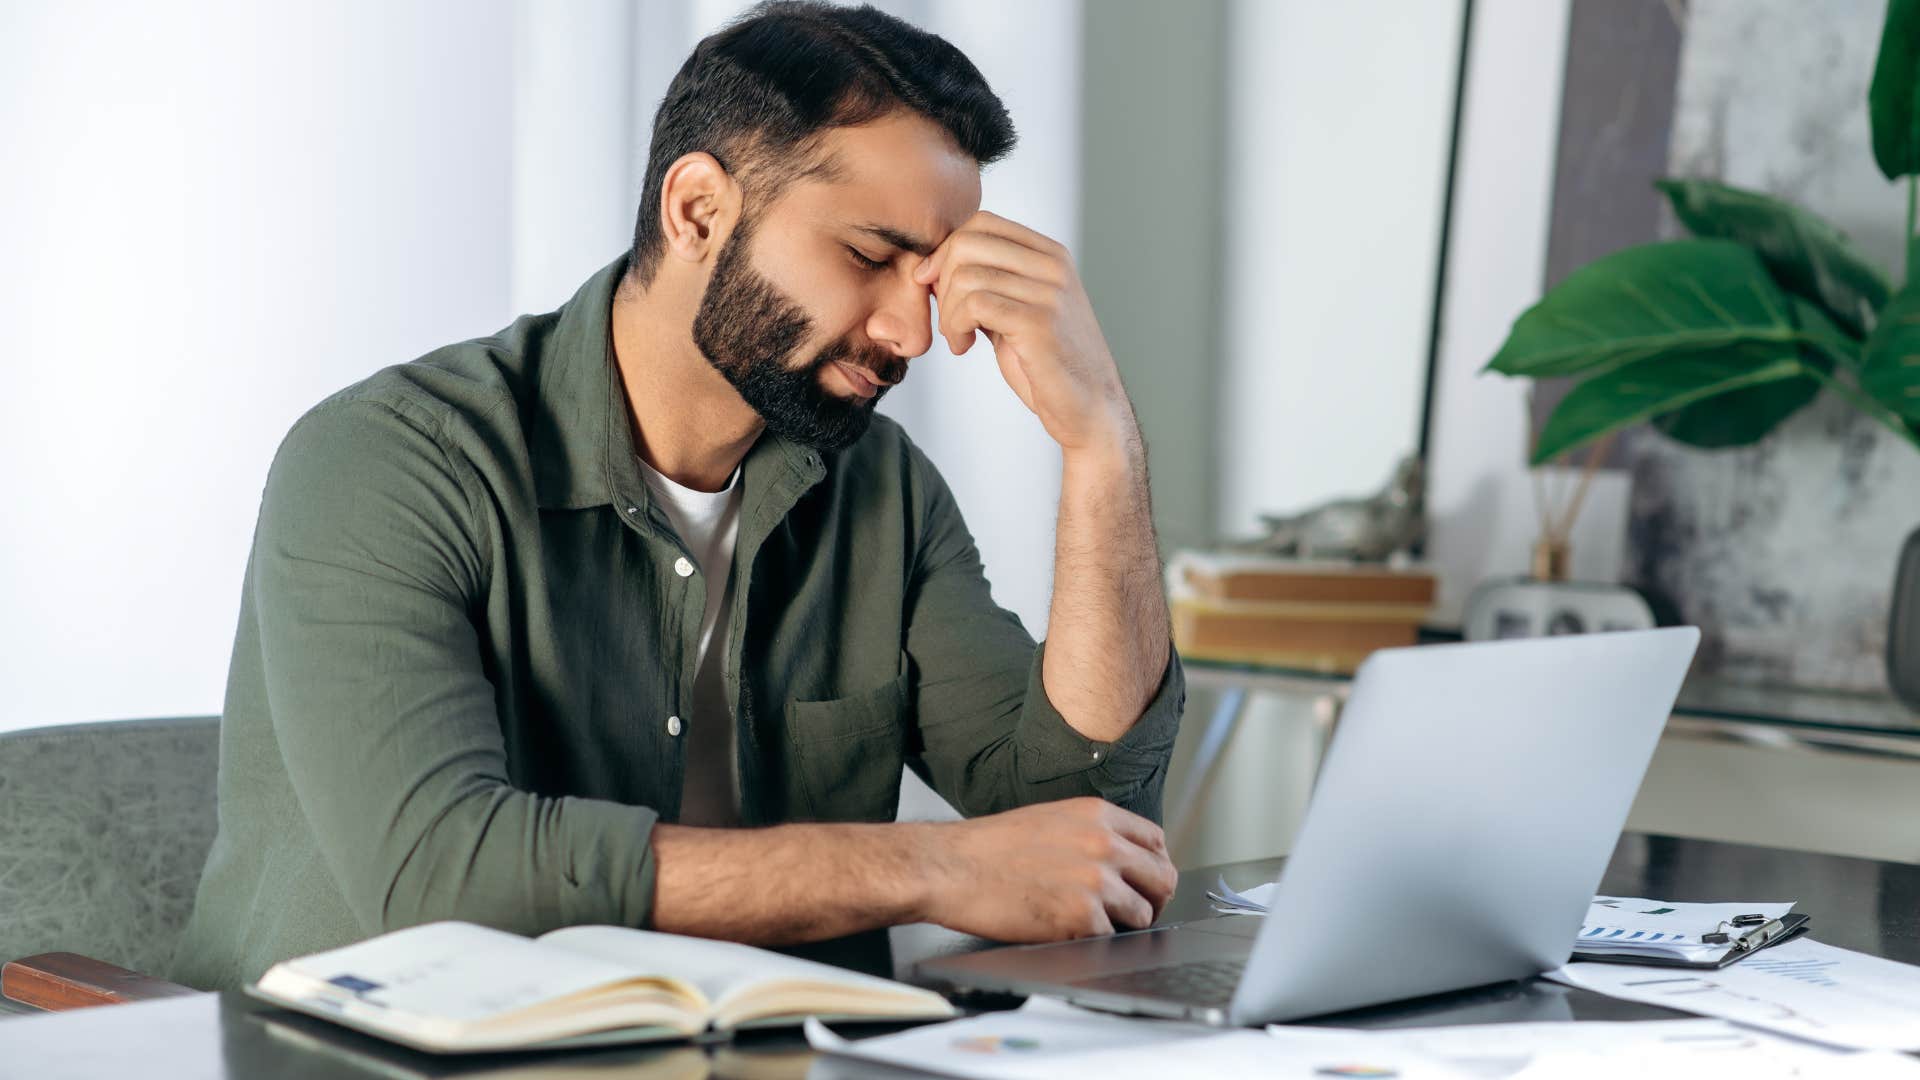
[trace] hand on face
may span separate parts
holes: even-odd
[[[1002,375],[1025,405],[1038,416],[1049,435],[1065,449],[1096,448],[1128,439],[1133,420],[1118,373],[1068,251],[1059,243],[1021,225],[982,210],[948,236],[914,272],[915,281],[932,286],[939,313],[939,331],[957,356],[971,348],[977,330],[990,340]]]

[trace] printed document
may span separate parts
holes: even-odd
[[[1546,975],[1555,981],[1615,997],[1726,1019],[1780,1033],[1839,1046],[1867,1049],[1920,1050],[1920,968],[1802,939],[1774,946],[1723,969],[1695,972],[1656,967],[1576,962]]]
[[[1542,1080],[1565,1077],[1617,1080],[1623,1077],[1673,1077],[1760,1080],[1837,1077],[1912,1080],[1920,1077],[1920,1061],[1884,1051],[1851,1051],[1784,1037],[1718,1020],[1524,1023],[1358,1031],[1280,1026],[1267,1029],[1276,1039],[1323,1038],[1327,1047],[1343,1037],[1362,1055],[1368,1045],[1443,1064],[1480,1080]]]
[[[1263,1080],[1309,1080],[1337,1076],[1393,1077],[1397,1080],[1477,1080],[1476,1075],[1389,1045],[1374,1046],[1352,1038],[1353,1032],[1331,1040],[1316,1036],[1283,1040],[1254,1029],[1223,1030],[1198,1025],[1107,1015],[1036,997],[1019,1010],[986,1014],[859,1041],[843,1040],[818,1021],[807,1021],[807,1041],[821,1053],[967,1080],[1057,1080],[1083,1077],[1092,1080],[1163,1080],[1184,1076],[1259,1077]]]

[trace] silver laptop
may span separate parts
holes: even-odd
[[[1237,1026],[1276,1022],[1531,976],[1566,963],[1696,648],[1699,630],[1683,627],[1518,641],[1417,647],[1376,652],[1360,668],[1268,915],[1224,917],[1052,945],[999,948],[922,962],[920,975],[958,988],[1055,996],[1096,1008]]]

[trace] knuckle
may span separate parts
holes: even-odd
[[[1093,830],[1088,833],[1084,841],[1086,853],[1093,858],[1103,863],[1111,859],[1117,851],[1117,841],[1113,834],[1104,830]]]

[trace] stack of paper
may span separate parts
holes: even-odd
[[[1659,957],[1692,962],[1713,961],[1725,956],[1731,947],[1728,943],[1707,944],[1700,939],[1716,929],[1738,935],[1742,929],[1733,927],[1733,920],[1741,916],[1760,915],[1765,922],[1778,919],[1793,910],[1794,902],[1674,903],[1644,899],[1596,896],[1575,945],[1576,952],[1587,956]]]
[[[1216,912],[1221,914],[1267,915],[1277,883],[1268,883],[1250,889],[1243,893],[1233,890],[1222,877],[1217,880],[1216,888],[1206,893]]]

